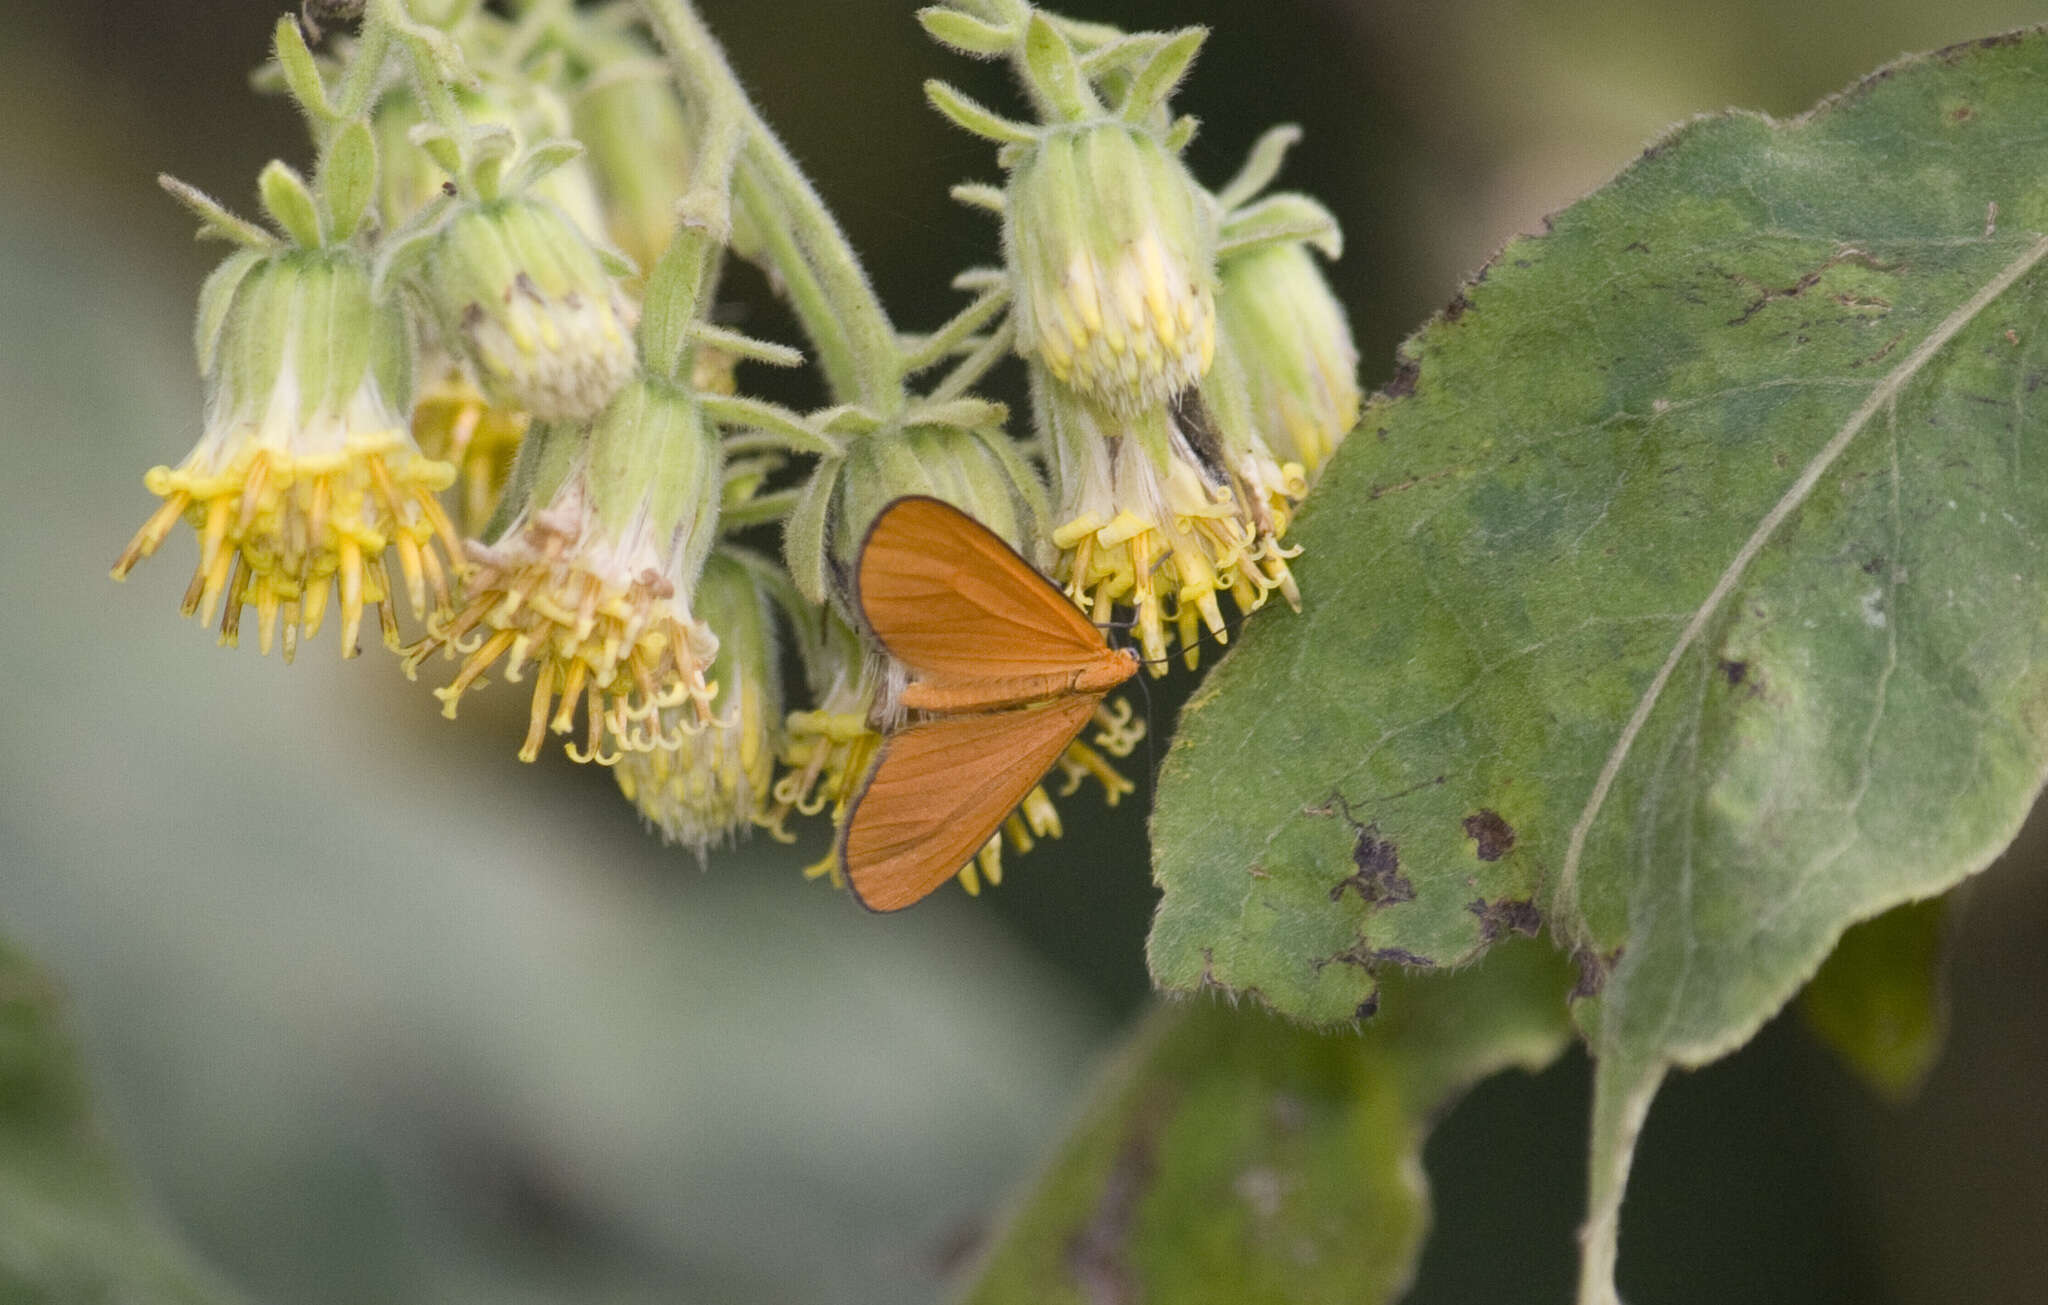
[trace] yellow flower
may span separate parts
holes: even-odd
[[[684,715],[694,704],[662,708],[660,733],[674,744],[626,753],[613,772],[623,793],[667,842],[684,844],[702,857],[708,848],[746,827],[769,793],[776,757],[775,743],[782,726],[782,699],[772,621],[766,601],[743,562],[725,552],[712,553],[694,594],[698,616],[719,633],[719,646],[711,671],[716,688],[715,717],[707,728],[691,729]]]
[[[611,765],[627,752],[679,746],[683,735],[713,725],[716,687],[706,676],[719,644],[709,627],[691,614],[691,591],[715,530],[718,450],[688,392],[644,379],[626,387],[594,426],[546,425],[533,431],[531,497],[516,511],[496,543],[469,545],[475,569],[466,606],[406,654],[409,675],[437,650],[462,661],[453,683],[435,691],[452,719],[463,696],[496,666],[510,682],[533,675],[529,727],[519,756],[532,762],[547,731],[572,733],[579,702],[586,712],[584,745],[567,747],[573,760]]]
[[[1010,175],[1005,208],[1005,245],[1014,300],[1018,352],[1041,363],[1059,382],[1113,412],[1131,413],[1158,406],[1197,382],[1209,370],[1216,346],[1214,225],[1201,194],[1177,157],[1148,132],[1119,122],[1099,122],[1048,134],[1022,152]]]
[[[279,638],[288,661],[301,638],[318,634],[332,600],[339,607],[343,656],[354,655],[366,606],[376,607],[386,644],[399,646],[387,552],[397,553],[400,583],[416,618],[449,611],[461,541],[434,496],[452,481],[453,469],[420,453],[402,413],[410,392],[407,336],[396,306],[372,301],[368,271],[352,253],[338,250],[234,254],[210,279],[202,298],[199,352],[207,383],[207,414],[202,438],[179,466],[152,468],[144,484],[164,502],[132,539],[112,571],[117,580],[158,549],[181,518],[191,523],[200,541],[198,562],[182,612],[208,622],[219,609],[223,643],[237,644],[245,605],[257,607],[259,649],[267,653]]]
[[[1122,422],[1051,384],[1039,385],[1039,409],[1051,416],[1054,478],[1061,499],[1051,540],[1058,551],[1055,576],[1094,621],[1107,623],[1118,606],[1133,608],[1139,645],[1154,675],[1165,674],[1170,626],[1189,667],[1196,665],[1201,632],[1227,643],[1228,631],[1220,600],[1227,593],[1242,614],[1258,610],[1273,591],[1298,608],[1300,595],[1286,563],[1299,551],[1281,545],[1293,503],[1305,489],[1299,467],[1283,466],[1256,443],[1220,467],[1197,452],[1178,414],[1160,411],[1149,423]]]
[[[423,392],[414,405],[410,424],[415,440],[429,455],[455,465],[459,521],[466,536],[480,535],[495,512],[530,420],[525,413],[494,406],[460,369],[452,364],[439,369],[441,379]]]

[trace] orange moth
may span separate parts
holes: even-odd
[[[895,499],[878,514],[861,547],[855,573],[855,600],[878,643],[913,673],[899,700],[913,720],[889,734],[841,829],[836,853],[854,898],[873,911],[896,911],[922,900],[970,860],[1082,730],[1106,695],[1135,675],[1141,663],[1133,649],[1113,648],[1073,603],[995,533],[941,499],[920,496]]]

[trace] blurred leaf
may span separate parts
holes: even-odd
[[[58,998],[52,986],[16,954],[0,942],[0,1300],[32,1302],[226,1302],[236,1299],[201,1271],[140,1210],[106,1144],[92,1122],[75,1054],[57,1027]]]
[[[1944,978],[1949,899],[1942,897],[1900,906],[1849,929],[1801,996],[1800,1009],[1811,1029],[1875,1090],[1894,1101],[1909,1100],[1938,1060],[1946,1033],[1947,1011]]]
[[[1506,1067],[1541,1070],[1563,1049],[1570,1035],[1563,1002],[1572,977],[1562,958],[1544,947],[1510,947],[1468,972],[1398,979],[1398,998],[1361,1032],[1320,1033],[1208,1000],[1170,1004],[1152,1011],[1098,1091],[1095,1103],[1000,1236],[967,1300],[976,1305],[1155,1300],[1179,1305],[1387,1301],[1398,1297],[1412,1277],[1429,1217],[1420,1153],[1432,1122],[1471,1084]]]
[[[1258,621],[1190,706],[1160,782],[1155,866],[1165,894],[1149,950],[1163,987],[1253,990],[1278,1010],[1311,1022],[1347,1019],[1387,966],[1458,964],[1541,913],[1582,963],[1580,1022],[1598,1059],[1585,1299],[1610,1301],[1615,1222],[1633,1143],[1666,1066],[1703,1064],[1739,1046],[1813,974],[1846,926],[1978,872],[2009,842],[2038,791],[2048,754],[2048,465],[2037,389],[2048,367],[2048,154],[2041,123],[2048,40],[2029,32],[1899,62],[1794,122],[1736,113],[1688,123],[1539,236],[1517,240],[1404,350],[1402,369],[1334,460],[1299,526],[1304,615]]]

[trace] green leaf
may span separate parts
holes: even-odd
[[[92,1118],[73,1048],[58,1027],[59,998],[53,986],[4,943],[0,943],[0,1299],[11,1301],[147,1301],[218,1305],[235,1299],[168,1238],[142,1210]]]
[[[1306,1301],[1382,1302],[1397,1299],[1411,1279],[1430,1216],[1420,1154],[1432,1123],[1468,1086],[1504,1068],[1542,1069],[1570,1040],[1563,999],[1572,979],[1561,957],[1543,947],[1508,947],[1472,971],[1407,979],[1385,1014],[1357,1032],[1319,1033],[1207,1000],[1170,1004],[1151,1012],[1098,1089],[1095,1102],[999,1235],[966,1302],[975,1305],[1078,1305],[1102,1299],[1159,1301],[1185,1305],[1291,1305]]]
[[[1809,1027],[1879,1094],[1898,1103],[1910,1099],[1940,1057],[1947,1026],[1945,975],[1950,899],[1942,897],[1900,906],[1849,929],[1801,996],[1800,1009]]]
[[[1900,62],[1796,121],[1734,113],[1686,124],[1540,236],[1518,240],[1406,347],[1400,371],[1329,466],[1296,531],[1304,614],[1261,616],[1190,706],[1160,782],[1154,846],[1163,899],[1149,947],[1154,976],[1166,988],[1249,988],[1297,1019],[1344,1020],[1390,965],[1461,963],[1540,910],[1583,965],[1578,1018],[1599,1061],[1585,1299],[1610,1301],[1613,1239],[1631,1146],[1666,1066],[1703,1064],[1741,1045],[1813,974],[1847,926],[1977,873],[2012,839],[2048,767],[2048,422],[2034,396],[2048,361],[2048,139],[2040,131],[2048,40],[2036,31]]]

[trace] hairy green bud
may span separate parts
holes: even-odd
[[[597,416],[636,368],[632,332],[635,310],[591,243],[559,206],[536,195],[518,195],[491,202],[470,201],[456,208],[442,224],[425,255],[421,278],[443,328],[444,344],[467,360],[491,400],[545,420],[578,420]]]

